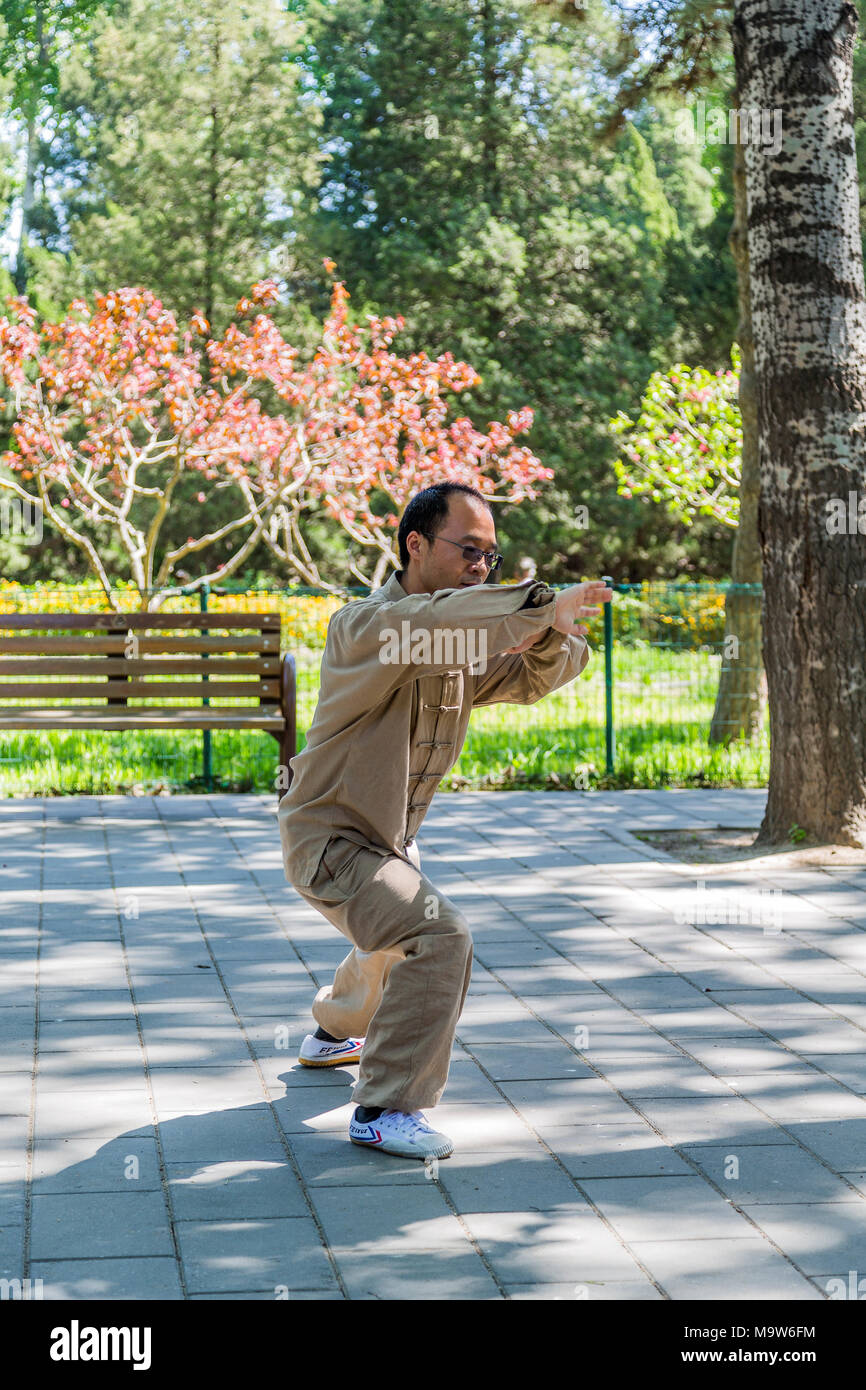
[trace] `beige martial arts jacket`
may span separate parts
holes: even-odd
[[[368,597],[348,604],[331,616],[322,663],[319,697],[305,749],[292,760],[293,781],[278,810],[285,874],[292,884],[305,888],[313,880],[329,839],[336,836],[401,858],[417,834],[440,780],[452,768],[462,749],[472,708],[499,702],[531,704],[577,677],[590,655],[584,637],[566,636],[551,628],[556,592],[541,582],[512,586],[481,585],[440,590],[432,594],[406,595],[396,573]],[[548,627],[550,631],[523,654],[505,654],[505,649]]]

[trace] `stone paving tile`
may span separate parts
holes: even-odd
[[[289,1050],[278,1049],[267,1055],[258,1056],[257,1065],[263,1076],[266,1090],[272,1099],[278,1099],[300,1087],[305,1088],[340,1087],[347,1093],[358,1077],[358,1063],[350,1063],[328,1068],[311,1068],[301,1065],[297,1057],[298,1047],[307,1030],[298,1031],[291,1035],[293,1045]]]
[[[684,1099],[645,1099],[634,1102],[643,1115],[674,1145],[705,1143],[754,1144],[786,1143],[790,1137],[741,1097],[726,1098],[704,1097]]]
[[[31,1267],[31,1279],[40,1278],[43,1282],[42,1298],[47,1301],[94,1300],[102,1301],[179,1300],[183,1297],[176,1260],[172,1257],[129,1258],[115,1257],[35,1260]]]
[[[308,1211],[302,1187],[287,1161],[240,1160],[217,1163],[170,1163],[166,1169],[173,1212],[176,1221],[291,1217],[308,1215]]]
[[[560,1040],[543,1022],[535,1019],[523,1009],[516,1014],[494,1008],[470,1018],[464,1013],[458,1023],[456,1038],[459,1043],[480,1056],[479,1048],[506,1045],[516,1048],[531,1045],[547,1047],[561,1045]]]
[[[26,1065],[23,1070],[0,1072],[0,1123],[3,1117],[12,1115],[25,1116],[30,1114],[32,1083],[31,1067]]]
[[[592,994],[539,996],[524,1000],[535,1015],[565,1036],[573,1037],[576,1027],[587,1031],[582,1036],[590,1038],[589,1046],[598,1050],[614,1046],[622,1039],[655,1036],[642,1019],[629,1012],[609,997],[599,994]]]
[[[467,1241],[465,1252],[451,1248],[427,1250],[404,1249],[399,1243],[392,1243],[385,1254],[377,1241],[371,1241],[356,1247],[334,1246],[333,1250],[350,1300],[402,1300],[435,1301],[490,1300],[503,1298],[501,1288],[488,1271],[482,1260]]]
[[[140,1060],[140,1045],[134,1018],[128,1016],[113,1019],[49,1021],[40,1020],[39,1041],[39,1050],[42,1055],[57,1052],[79,1054],[90,1054],[96,1052],[107,1052],[114,1056],[123,1056],[133,1051]]]
[[[591,1077],[594,1073],[570,1048],[551,1037],[549,1042],[531,1042],[517,1044],[476,1042],[469,1045],[472,1056],[477,1060],[494,1081],[506,1081],[526,1079],[559,1079]],[[451,1092],[449,1079],[449,1097]]]
[[[652,1177],[668,1175],[691,1175],[695,1170],[638,1115],[630,1121],[614,1123],[584,1124],[545,1128],[544,1142],[569,1172],[582,1183],[587,1178]]]
[[[137,1130],[150,1126],[152,1115],[142,1071],[134,1088],[119,1091],[114,1089],[84,1089],[80,1086],[52,1089],[57,1083],[51,1078],[44,1087],[37,1085],[35,1118],[35,1131],[38,1139],[61,1138],[89,1135],[116,1134],[118,1130]],[[88,1077],[89,1086],[95,1083]]]
[[[451,1197],[460,1212],[518,1211],[527,1209],[535,1211],[556,1211],[569,1204],[581,1209],[587,1206],[571,1179],[554,1158],[547,1156],[540,1148],[533,1155],[522,1148],[514,1152],[507,1150],[457,1154],[439,1163],[435,1179]]]
[[[505,1294],[509,1299],[520,1300],[569,1301],[663,1301],[663,1295],[650,1281],[642,1279],[627,1281],[586,1281],[580,1284],[505,1284]]]
[[[496,970],[497,975],[507,988],[523,998],[531,1000],[534,996],[545,995],[581,994],[586,992],[586,977],[569,960],[562,959],[554,966],[503,967]]]
[[[331,1244],[354,1249],[363,1244],[378,1245],[383,1255],[389,1253],[453,1250],[457,1253],[467,1253],[471,1247],[460,1224],[451,1212],[436,1180],[416,1185],[397,1184],[392,1187],[379,1184],[368,1192],[362,1187],[340,1188],[329,1186],[317,1187],[312,1197],[317,1216]],[[446,1166],[448,1160],[441,1160],[440,1171]],[[383,1161],[391,1156],[380,1154]]]
[[[862,1166],[858,1169],[846,1171],[842,1174],[847,1182],[851,1184],[862,1194],[866,1197],[866,1168]]]
[[[799,1205],[787,1203],[782,1205],[758,1204],[744,1206],[757,1224],[808,1275],[821,1278],[846,1277],[849,1270],[866,1270],[866,1206],[860,1204],[853,1206],[846,1203],[804,1204]]]
[[[808,1074],[787,1070],[777,1076],[764,1072],[754,1075],[738,1075],[735,1079],[736,1090],[769,1115],[779,1124],[787,1126],[793,1122],[816,1121],[866,1120],[866,1097],[856,1095],[835,1083],[832,1078],[815,1073]]]
[[[473,935],[476,942],[474,957],[489,969],[498,970],[502,967],[518,967],[553,966],[559,964],[559,958],[543,941],[533,937],[528,940],[486,941],[479,946],[474,928]]]
[[[683,1145],[682,1152],[694,1163],[738,1205],[761,1203],[781,1204],[796,1203],[858,1202],[858,1194],[845,1182],[792,1140],[789,1144],[697,1146]]]
[[[653,1055],[643,1062],[628,1059],[612,1061],[592,1056],[593,1064],[610,1084],[626,1098],[634,1101],[661,1097],[684,1098],[698,1095],[731,1096],[731,1087],[699,1066],[682,1057],[674,1059]]]
[[[812,1064],[855,1092],[866,1093],[866,1052],[859,1054],[817,1054],[811,1053],[805,1056],[804,1060]]]
[[[163,1192],[137,1192],[65,1193],[51,1194],[35,1191],[32,1202],[31,1253],[33,1259],[159,1256],[171,1256],[173,1249]]]
[[[787,1123],[785,1127],[787,1132],[838,1172],[844,1173],[862,1168],[864,1155],[866,1151],[866,1122],[860,1119],[847,1120]]]
[[[247,1061],[247,1065],[227,1066],[151,1066],[150,1081],[158,1115],[183,1109],[188,1114],[201,1113],[221,1109],[234,1109],[259,1103],[263,1098],[261,1085],[254,1070]]]
[[[341,1087],[327,1086],[314,1084],[284,1088],[284,1094],[273,1097],[273,1111],[281,1131],[285,1135],[319,1133],[330,1131],[347,1134],[349,1121],[352,1113],[351,1092],[348,1081]],[[339,1069],[344,1078],[348,1069]]]
[[[109,991],[56,987],[40,992],[40,1026],[52,1022],[65,1022],[102,1019],[129,1022],[133,1016],[132,996],[127,988],[116,991]]]
[[[628,1280],[640,1277],[641,1272],[635,1260],[591,1208],[581,1208],[576,1203],[566,1205],[557,1212],[539,1212],[527,1209],[505,1212],[466,1213],[466,1224],[499,1278],[506,1283],[579,1283],[596,1279]]]
[[[104,1143],[94,1138],[36,1140],[33,1157],[33,1171],[34,1193],[45,1194],[140,1191],[160,1191],[162,1186],[155,1134],[111,1139]]]
[[[710,1187],[702,1176],[691,1175],[585,1179],[580,1185],[617,1233],[631,1245],[639,1241],[668,1239],[674,1233],[678,1239],[745,1238],[754,1236],[754,1229],[730,1201]]]
[[[603,1080],[593,1077],[586,1079],[501,1083],[501,1090],[520,1112],[530,1126],[544,1137],[545,1130],[567,1124],[574,1124],[627,1122],[635,1118],[635,1111]]]
[[[313,1220],[305,1215],[282,1218],[235,1220],[182,1221],[177,1224],[176,1231],[188,1291],[199,1293],[277,1287],[333,1290],[338,1284]]]
[[[642,1020],[667,1038],[679,1042],[695,1038],[719,1037],[723,1038],[761,1036],[758,1026],[732,1012],[708,1002],[705,1006],[692,1008],[673,1008],[665,1011],[653,1010],[639,1010]]]
[[[160,1115],[159,1134],[166,1162],[200,1161],[205,1162],[227,1162],[241,1160],[281,1161],[285,1152],[279,1129],[268,1105],[263,1104],[230,1110],[202,1113],[185,1111],[173,1113],[169,1111]]]
[[[635,1242],[633,1250],[658,1284],[671,1299],[682,1300],[740,1301],[753,1300],[815,1301],[823,1297],[816,1287],[756,1233],[753,1238],[668,1240]]]
[[[813,1060],[792,1052],[770,1039],[759,1034],[748,1038],[730,1037],[717,1039],[697,1038],[683,1040],[680,1045],[692,1056],[717,1075],[732,1079],[741,1074],[754,1074],[764,1071],[770,1072],[807,1070]],[[866,1065],[864,1067],[864,1090],[866,1090]],[[826,1056],[819,1064],[825,1066],[827,1061]]]
[[[443,1100],[433,1113],[437,1127],[447,1134],[461,1152],[524,1148],[529,1152],[536,1152],[540,1144],[520,1113],[498,1100],[477,1101],[469,1103],[453,1103]],[[345,1116],[351,1115],[351,1109],[347,1108]]]
[[[344,1301],[344,1293],[337,1287],[328,1290],[306,1289],[289,1289],[284,1286],[276,1291],[273,1287],[260,1290],[234,1290],[229,1292],[209,1293],[189,1293],[189,1301],[272,1301],[276,1299],[296,1301]]]
[[[24,1253],[24,1225],[22,1221],[0,1226],[0,1278],[26,1278],[25,1272]]]

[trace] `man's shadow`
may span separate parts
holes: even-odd
[[[377,1217],[383,1237],[398,1241],[406,1223],[399,1193],[408,1185],[426,1187],[430,1197],[422,1200],[432,1218],[446,1210],[422,1163],[362,1149],[349,1141],[347,1132],[357,1067],[307,1068],[289,1060],[270,1084],[271,1099],[237,1107],[163,1113],[157,1128],[145,1123],[108,1139],[89,1134],[85,1104],[65,1139],[36,1135],[30,1210],[29,1286],[24,1281],[24,1189],[22,1180],[0,1181],[0,1278],[10,1281],[4,1297],[59,1299],[177,1299],[185,1297],[343,1298],[323,1241],[363,1249],[368,1240],[367,1222],[357,1220],[358,1188],[382,1188]],[[184,1266],[185,1288],[178,1277],[176,1253]],[[304,1188],[313,1196],[312,1212]],[[323,1230],[319,1205],[327,1218]]]

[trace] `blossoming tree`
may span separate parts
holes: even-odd
[[[664,503],[676,519],[691,526],[695,514],[710,516],[733,528],[738,522],[742,439],[742,425],[737,401],[738,389],[739,354],[736,345],[732,352],[733,370],[710,372],[703,368],[677,364],[668,373],[656,372],[650,377],[642,398],[639,419],[634,422],[622,411],[610,423],[611,432],[621,440],[624,457],[613,462],[621,496],[643,495]]]
[[[361,582],[377,585],[398,558],[395,546],[397,517],[414,490],[444,478],[472,483],[494,502],[536,497],[535,484],[552,477],[527,446],[516,441],[532,426],[532,410],[516,409],[481,433],[466,416],[451,418],[450,399],[481,380],[471,366],[446,353],[433,360],[422,351],[403,358],[390,349],[403,319],[369,316],[365,326],[348,322],[348,291],[334,281],[329,314],[312,360],[303,362],[265,310],[279,298],[275,282],[265,279],[238,302],[234,320],[219,340],[209,338],[209,323],[197,312],[183,330],[162,302],[146,289],[125,287],[97,298],[95,311],[76,299],[61,322],[40,324],[26,297],[11,297],[0,323],[0,382],[15,400],[11,447],[1,455],[0,487],[41,508],[45,519],[81,550],[110,601],[113,580],[132,579],[145,607],[157,608],[181,563],[202,554],[203,568],[194,585],[229,577],[262,543],[286,566],[290,580],[328,588],[304,539],[304,519],[322,511],[356,543],[350,571]],[[204,518],[216,490],[232,490],[233,515],[172,546],[164,527],[181,480],[195,477]],[[124,558],[120,567],[99,544],[108,525]],[[217,566],[205,553],[230,537],[230,557]]]

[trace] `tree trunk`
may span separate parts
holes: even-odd
[[[864,488],[864,433],[866,429],[866,308],[852,109],[852,57],[857,29],[857,10],[842,0],[735,0],[733,31],[738,87],[744,108],[762,111],[775,130],[775,111],[781,112],[781,146],[777,151],[752,126],[746,148],[750,281],[758,403],[760,474],[759,532],[762,544],[764,656],[768,679],[771,731],[771,766],[767,809],[757,843],[782,843],[796,824],[821,841],[866,848],[866,551],[866,503],[857,511]]]
[[[491,0],[482,0],[481,9],[482,75],[482,115],[481,124],[482,158],[481,163],[483,198],[493,216],[498,216],[501,209],[501,182],[499,170],[499,159],[496,108],[497,97],[496,90],[498,51],[498,40]]]
[[[216,93],[220,90],[221,35],[218,23],[214,30],[212,46],[213,71],[211,75],[212,85],[212,95],[210,107],[210,126],[208,146],[208,194],[203,227],[204,250],[203,265],[203,315],[213,330],[215,287],[217,268],[217,239],[220,214],[220,155],[222,135],[219,104]]]
[[[742,422],[742,456],[739,519],[734,540],[731,571],[732,586],[760,584],[762,575],[760,543],[757,524],[759,481],[756,384],[754,370],[754,343],[750,303],[744,146],[739,139],[734,154],[733,183],[735,212],[729,242],[737,273],[739,318],[736,336],[741,355],[738,401]],[[741,737],[752,740],[761,730],[767,689],[761,647],[761,595],[732,587],[726,597],[724,654],[709,738],[710,744],[728,744]]]
[[[22,217],[13,278],[18,295],[25,295],[28,279],[26,252],[29,240],[29,229],[35,198],[35,179],[38,141],[36,127],[36,116],[31,111],[27,120],[26,159],[25,177],[22,195]]]

